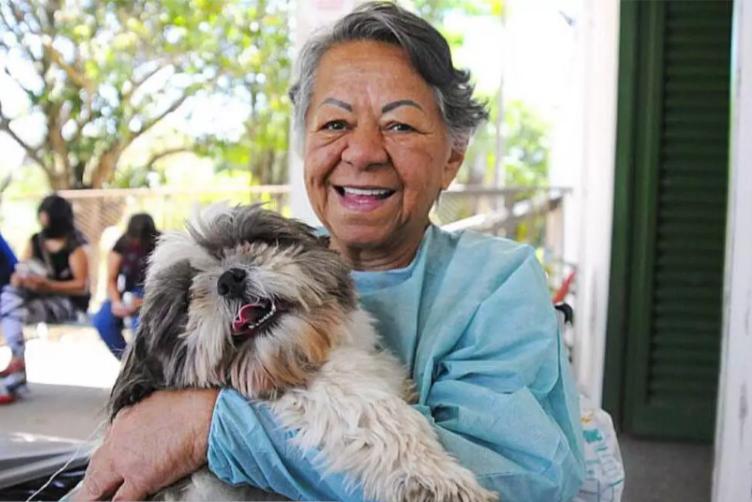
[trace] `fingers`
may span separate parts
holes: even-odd
[[[142,490],[138,488],[133,484],[127,481],[125,481],[120,487],[115,494],[112,499],[113,502],[126,501],[137,501],[144,500],[147,494]]]
[[[101,484],[98,480],[89,477],[88,473],[78,490],[73,495],[73,501],[85,501],[106,500],[109,494],[113,492],[121,486],[123,480],[121,478],[117,481],[112,481],[106,485]]]
[[[133,406],[122,409],[115,418],[101,446],[92,457],[81,491],[75,500],[97,500],[109,497],[114,494],[114,500],[139,500],[195,470],[206,462],[209,432],[214,405],[218,390],[191,390],[155,393]]]
[[[102,447],[94,453],[91,459],[81,486],[74,496],[74,500],[80,501],[87,500],[103,500],[118,489],[123,483],[123,477],[116,472],[110,462],[103,458]]]

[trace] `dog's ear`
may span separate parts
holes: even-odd
[[[147,283],[154,276],[166,269],[174,265],[186,261],[196,268],[204,269],[214,264],[216,258],[211,256],[207,249],[203,247],[188,234],[186,232],[172,231],[166,231],[160,235],[157,246],[152,252],[149,257],[149,266],[147,272]],[[192,228],[188,226],[189,232]]]
[[[331,239],[329,235],[317,235],[316,237],[316,241],[319,246],[329,249],[330,247]]]
[[[142,338],[137,335],[131,346],[126,350],[124,360],[120,372],[112,389],[108,406],[108,414],[111,422],[122,408],[132,405],[147,397],[153,392],[164,386],[164,375],[160,368],[151,366],[153,363],[145,352],[146,346]]]
[[[146,292],[140,314],[140,323],[132,344],[127,351],[123,365],[111,393],[108,411],[111,419],[124,407],[134,404],[147,396],[156,390],[177,387],[176,376],[180,373],[184,363],[186,349],[184,340],[179,336],[184,332],[188,320],[189,292],[195,270],[190,265],[187,259],[161,269],[147,278]]]

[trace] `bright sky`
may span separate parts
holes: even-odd
[[[571,70],[571,62],[575,48],[575,27],[569,24],[578,14],[580,0],[508,0],[507,17],[504,32],[500,28],[500,21],[490,18],[456,18],[449,21],[464,32],[464,46],[455,53],[458,63],[471,69],[480,91],[493,92],[498,88],[502,70],[504,66],[504,89],[505,99],[520,99],[549,117],[561,102],[562,80],[569,77]]]

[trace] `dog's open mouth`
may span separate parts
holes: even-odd
[[[240,307],[232,324],[233,340],[236,345],[241,343],[258,333],[265,326],[275,319],[283,309],[283,305],[280,301],[272,299],[264,299],[251,303],[245,304]]]

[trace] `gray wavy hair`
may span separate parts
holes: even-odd
[[[473,98],[474,85],[470,81],[470,71],[454,68],[449,46],[445,38],[430,24],[416,15],[390,2],[376,1],[365,3],[324,31],[311,38],[302,48],[295,71],[295,82],[288,92],[294,106],[295,128],[301,145],[306,115],[312,96],[317,67],[324,53],[335,45],[345,42],[367,40],[389,43],[399,46],[407,53],[413,66],[433,90],[444,121],[447,126],[455,148],[464,149],[475,130],[488,116],[486,105]]]

